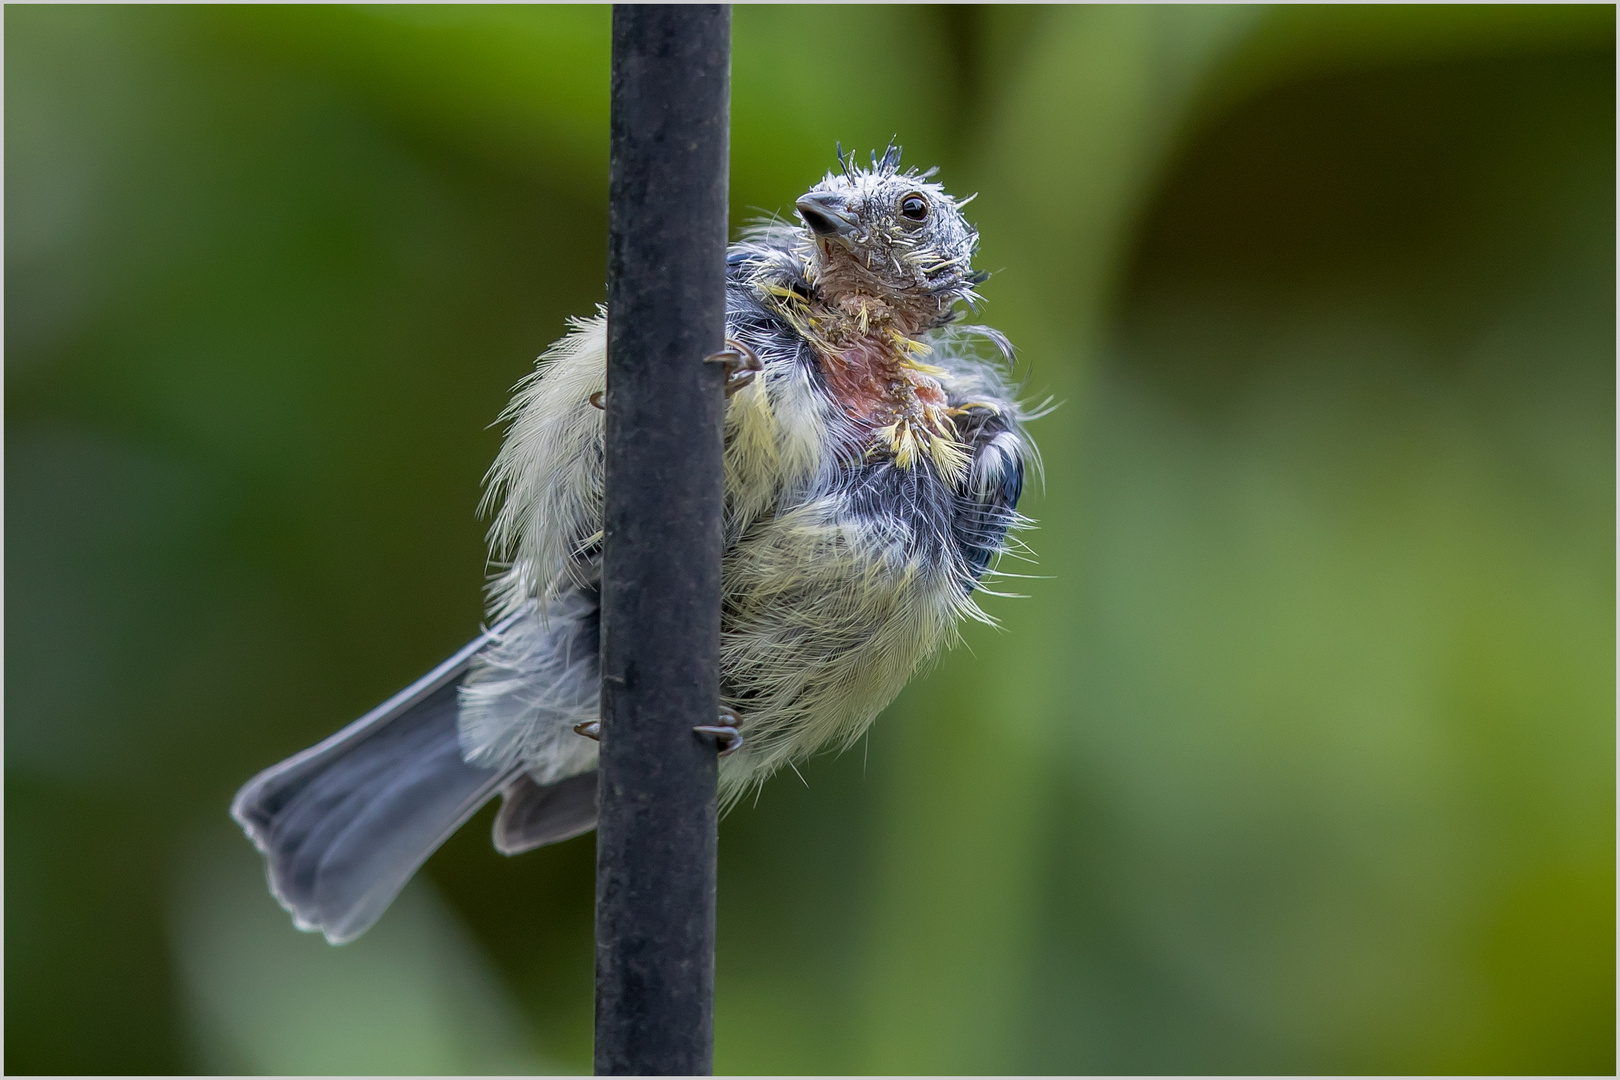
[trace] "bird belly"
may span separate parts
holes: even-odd
[[[861,513],[843,492],[812,499],[754,527],[727,553],[723,571],[721,685],[723,701],[741,717],[744,747],[721,764],[721,799],[727,805],[783,765],[828,746],[848,747],[902,688],[918,666],[952,638],[965,599],[949,560],[940,558],[926,517],[902,512]]]

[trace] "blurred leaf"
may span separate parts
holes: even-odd
[[[334,948],[316,934],[289,935],[286,914],[266,898],[261,861],[236,838],[198,846],[182,878],[171,925],[188,1018],[205,1070],[213,1072],[281,1074],[530,1074],[556,1071],[529,1051],[519,1018],[469,936],[424,881],[413,881],[375,928],[354,943]]]

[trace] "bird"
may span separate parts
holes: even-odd
[[[901,148],[892,141],[865,166],[837,147],[837,165],[795,202],[795,216],[753,221],[727,249],[721,677],[722,714],[715,722],[720,807],[727,808],[783,766],[856,743],[917,670],[958,639],[963,621],[994,622],[976,603],[999,556],[1028,551],[1013,534],[1031,524],[1016,508],[1039,454],[1024,427],[1043,412],[1018,400],[1012,344],[996,329],[965,322],[988,275],[972,267],[980,237],[931,170],[900,169]],[[253,777],[235,796],[231,813],[265,858],[270,890],[299,927],[343,944],[367,930],[437,847],[497,794],[494,847],[512,855],[589,832],[596,824],[606,313],[576,319],[515,388],[480,510],[492,514],[486,629],[438,667],[333,736]]]

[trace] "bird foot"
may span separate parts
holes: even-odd
[[[697,726],[692,730],[701,737],[712,738],[718,751],[720,757],[724,758],[742,747],[744,741],[739,729],[741,722],[735,713],[728,709],[722,709],[718,718],[719,724]]]
[[[735,339],[727,338],[725,342],[726,348],[705,358],[705,362],[723,364],[725,372],[725,396],[728,398],[753,382],[757,374],[763,370],[762,360],[749,348]]]

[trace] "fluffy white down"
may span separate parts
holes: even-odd
[[[579,552],[601,529],[603,501],[603,412],[589,403],[591,396],[606,389],[606,317],[600,310],[595,318],[569,320],[570,331],[541,356],[534,372],[517,385],[512,401],[500,417],[510,427],[488,475],[481,511],[499,505],[488,536],[492,557],[509,565],[491,589],[490,617],[493,624],[529,609],[536,599],[541,613],[566,587],[582,583]]]
[[[545,784],[593,769],[597,762],[598,743],[575,734],[574,725],[597,718],[599,711],[600,673],[595,637],[597,629],[593,602],[577,588],[553,599],[543,619],[530,610],[496,629],[460,689],[459,733],[463,756],[469,763],[505,771],[521,763],[538,783]]]

